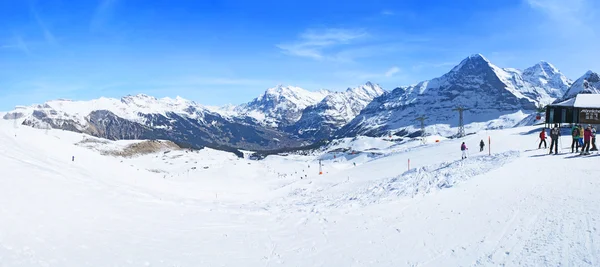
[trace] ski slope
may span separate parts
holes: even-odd
[[[546,150],[537,150],[537,128],[528,127],[482,132],[457,140],[397,143],[365,138],[342,140],[338,147],[350,147],[359,153],[274,156],[258,161],[237,158],[228,153],[212,150],[191,151],[176,150],[128,158],[100,155],[99,149],[117,149],[121,143],[110,141],[97,149],[76,145],[86,136],[59,130],[47,131],[14,125],[12,121],[0,121],[0,266],[500,266],[600,266],[599,206],[600,172],[599,156],[576,157],[564,148],[559,155],[546,155]],[[478,142],[489,137],[491,141],[492,156],[478,150]],[[469,158],[461,162],[459,147],[464,140],[470,149]],[[318,175],[318,159],[323,161],[323,175]],[[571,142],[565,136],[562,147]]]

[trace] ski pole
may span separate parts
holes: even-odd
[[[558,140],[560,144],[560,146],[558,148],[558,152],[561,153],[562,147],[562,136],[559,136],[559,140]],[[558,144],[557,145],[558,147]]]

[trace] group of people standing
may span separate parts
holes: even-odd
[[[573,153],[575,148],[575,152],[579,152],[579,148],[581,147],[581,155],[589,154],[590,148],[590,144],[592,144],[592,147],[591,151],[598,151],[595,143],[596,135],[596,130],[594,126],[589,125],[584,129],[582,125],[575,125],[572,129],[572,137],[573,141],[571,147]]]
[[[598,151],[596,144],[596,129],[593,125],[589,125],[584,129],[582,125],[574,125],[571,131],[572,138],[571,153],[579,153],[579,148],[581,147],[580,155],[588,155],[590,151]],[[550,130],[551,144],[549,153],[552,154],[554,149],[554,154],[558,154],[558,141],[561,135],[559,126],[556,123],[553,128]],[[543,143],[545,148],[547,148],[546,140],[546,128],[543,128],[539,135],[540,141],[538,148],[540,149]]]

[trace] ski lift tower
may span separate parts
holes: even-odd
[[[421,140],[424,145],[426,143],[425,138],[426,135],[425,130],[425,126],[424,121],[429,118],[425,116],[421,116],[416,118],[417,121],[420,121],[421,133],[422,140]]]
[[[18,117],[17,112],[15,112],[11,115],[13,115],[14,125],[13,125],[15,129],[18,128]]]
[[[464,108],[463,106],[459,106],[456,108],[452,110],[454,111],[458,111],[459,113],[459,122],[458,137],[461,138],[465,136],[464,121],[464,119],[463,112],[470,109]]]

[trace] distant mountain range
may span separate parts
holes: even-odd
[[[449,72],[438,78],[421,82],[415,85],[397,88],[373,101],[355,118],[335,134],[339,136],[353,136],[360,135],[379,136],[389,133],[401,132],[407,134],[403,129],[410,125],[417,125],[415,118],[426,115],[428,124],[448,124],[456,127],[458,123],[458,113],[452,110],[460,106],[466,109],[464,117],[466,124],[476,122],[484,122],[496,119],[503,115],[514,113],[519,111],[534,112],[538,104],[548,104],[555,100],[558,95],[562,95],[573,83],[548,62],[541,62],[523,72],[516,69],[503,69],[496,66],[479,53],[465,59]]]
[[[304,146],[320,140],[361,135],[378,136],[391,134],[408,135],[415,131],[417,117],[426,116],[428,125],[443,125],[454,126],[458,123],[457,112],[452,110],[459,106],[469,109],[465,112],[465,123],[487,122],[515,112],[534,113],[538,106],[573,97],[580,93],[600,93],[600,80],[598,74],[590,71],[574,82],[569,79],[551,64],[543,61],[524,70],[497,67],[479,53],[466,58],[447,73],[439,77],[413,85],[399,87],[389,92],[370,82],[342,92],[324,90],[313,92],[297,87],[278,85],[249,102],[238,106],[208,107],[179,97],[159,99],[145,95],[126,96],[120,99],[104,98],[87,101],[54,100],[38,105],[19,107],[5,115],[3,119],[16,120],[25,125],[41,128],[49,127],[85,133],[111,139],[165,139],[191,147],[211,147],[226,150],[236,149],[267,150]]]

